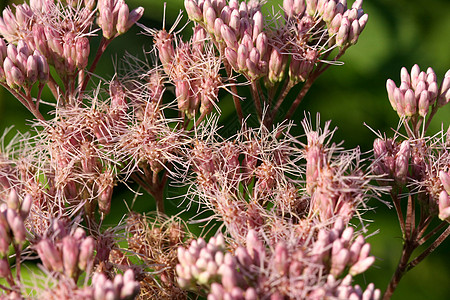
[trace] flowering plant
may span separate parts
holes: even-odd
[[[431,67],[422,72],[418,66],[401,70],[401,84],[387,80],[388,98],[401,123],[391,139],[378,132],[370,154],[362,153],[359,148],[347,150],[332,140],[335,130],[306,113],[301,125],[304,135],[293,135],[293,115],[316,79],[332,66],[341,64],[340,59],[357,42],[369,19],[360,0],[348,5],[345,0],[284,0],[280,9],[264,10],[265,1],[184,0],[188,22],[182,26],[182,13],[171,28],[154,29],[138,24],[154,44],[143,58],[128,53],[116,64],[115,73],[109,80],[95,75],[97,65],[108,47],[143,17],[143,7],[132,9],[122,0],[32,0],[4,10],[0,22],[0,82],[32,115],[32,132],[13,136],[0,150],[0,277],[4,279],[0,286],[6,299],[36,298],[73,299],[181,299],[203,297],[214,299],[390,299],[403,275],[430,254],[449,235],[450,208],[449,131],[428,137],[427,130],[436,112],[450,101],[450,71],[440,80]],[[366,272],[374,263],[363,213],[369,209],[369,199],[382,200],[396,209],[404,243],[400,261],[384,295],[374,283],[359,286],[353,277]],[[230,134],[220,132],[221,101],[233,101],[239,130]],[[112,225],[106,224],[120,201],[118,193],[125,188],[133,192],[133,200]],[[136,211],[135,204],[151,195],[155,211]],[[178,27],[192,27],[191,38],[183,38]],[[430,246],[416,256],[413,251],[429,240]],[[176,203],[177,213],[166,209]],[[24,278],[25,273],[32,274],[32,281]]]

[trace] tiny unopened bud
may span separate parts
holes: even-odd
[[[63,260],[64,272],[68,277],[75,277],[77,274],[78,255],[79,253],[78,243],[74,237],[69,235],[69,236],[64,237],[62,241],[62,256]]]
[[[185,8],[189,18],[192,20],[197,22],[202,21],[203,17],[201,9],[200,9],[195,1],[191,0],[185,0],[184,3]]]
[[[440,171],[439,173],[439,177],[442,184],[444,188],[447,193],[450,193],[450,174],[448,172]]]
[[[20,245],[26,241],[26,231],[22,218],[18,215],[16,211],[10,208],[6,211],[6,215],[9,227],[11,230],[13,234],[15,243]]]
[[[36,58],[37,56],[38,75],[38,80],[42,83],[44,83],[48,81],[49,77],[49,66],[46,59],[43,55],[37,55]]]
[[[225,57],[235,71],[239,71],[240,68],[239,67],[237,63],[237,55],[236,51],[230,48],[226,48],[225,51]]]
[[[80,251],[79,255],[78,264],[79,269],[85,271],[91,264],[92,266],[94,256],[95,242],[93,238],[89,236],[88,236],[81,242],[80,247]]]
[[[82,69],[86,68],[88,61],[90,50],[90,46],[89,41],[86,37],[82,37],[77,39],[75,47],[76,49],[76,62],[77,68]]]
[[[117,16],[116,31],[117,29],[118,34],[122,34],[126,32],[128,30],[127,25],[128,20],[129,16],[129,10],[128,5],[127,5],[123,2],[117,5],[120,5]]]
[[[348,39],[350,27],[351,25],[348,19],[347,18],[343,18],[341,25],[337,33],[336,38],[336,45],[339,47],[341,47],[346,44]]]
[[[228,26],[225,23],[221,28],[221,33],[222,37],[229,48],[236,49],[237,47],[237,43],[236,36],[232,29]]]
[[[53,271],[62,272],[63,270],[63,264],[61,254],[50,240],[46,239],[42,239],[36,246],[37,251],[41,260],[44,265],[49,271]]]
[[[429,111],[430,101],[429,102],[428,92],[426,91],[422,91],[419,97],[418,104],[418,112],[421,117],[425,118]]]
[[[9,194],[8,197],[7,203],[9,208],[15,210],[17,210],[18,209],[20,205],[19,200],[17,193],[15,189],[11,189]]]
[[[450,220],[450,198],[447,192],[442,190],[439,196],[439,218],[442,220],[446,220],[448,223]]]
[[[405,115],[408,116],[412,116],[416,113],[417,105],[415,98],[414,92],[410,89],[408,89],[405,93],[404,97],[405,105]]]
[[[129,14],[127,23],[125,27],[125,32],[129,30],[143,15],[144,13],[144,9],[143,7],[139,7],[134,9],[129,13]]]

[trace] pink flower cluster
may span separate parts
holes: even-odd
[[[215,236],[207,243],[202,239],[194,240],[187,249],[180,247],[178,251],[179,264],[177,266],[180,286],[194,290],[199,286],[205,287],[209,290],[208,299],[214,300],[229,299],[258,299],[265,297],[272,299],[296,298],[321,299],[325,296],[352,299],[378,299],[381,291],[375,290],[372,283],[365,292],[359,286],[351,287],[352,276],[364,272],[374,261],[374,257],[369,255],[370,247],[359,234],[354,241],[353,228],[347,227],[344,231],[344,224],[342,219],[338,219],[332,230],[324,229],[319,230],[316,236],[308,240],[309,245],[301,244],[296,245],[286,241],[280,241],[268,248],[255,230],[249,230],[244,245],[236,245],[232,253],[228,252],[222,235]],[[347,268],[349,273],[343,281],[339,280]]]
[[[428,68],[426,72],[420,70],[419,66],[416,64],[411,69],[410,74],[404,66],[401,70],[401,83],[399,87],[396,86],[393,80],[388,79],[386,84],[389,100],[393,108],[400,117],[411,117],[418,114],[421,117],[425,118],[430,113],[430,106],[442,107],[450,101],[450,72],[446,73],[440,86],[438,86],[436,74],[432,68]]]

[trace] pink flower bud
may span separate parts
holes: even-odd
[[[178,81],[175,83],[177,102],[178,104],[178,108],[180,111],[184,111],[189,109],[189,105],[190,87],[189,81],[185,80],[186,81]]]
[[[218,283],[215,282],[211,284],[211,294],[216,296],[217,298],[215,299],[222,299],[223,294],[224,296],[225,291],[222,285]]]
[[[448,172],[440,171],[439,173],[439,177],[444,188],[447,193],[450,193],[450,174]]]
[[[208,7],[206,10],[204,6],[203,11],[203,16],[206,27],[208,31],[208,32],[213,33],[214,31],[214,24],[215,20],[217,17],[215,10],[211,7]]]
[[[426,85],[425,81],[421,81],[417,83],[415,90],[415,96],[417,100],[422,92],[423,91],[427,90],[427,83]]]
[[[350,247],[349,252],[350,250],[350,258],[349,263],[352,265],[356,263],[359,260],[361,249],[365,244],[365,240],[363,236],[361,235],[359,235]]]
[[[225,24],[223,20],[221,18],[217,18],[215,19],[214,28],[214,34],[217,41],[223,41],[223,38],[221,33],[221,29],[224,24]]]
[[[369,256],[371,257],[367,257],[362,260],[359,260],[356,264],[352,265],[349,271],[349,274],[353,276],[365,272],[375,261],[375,257],[373,256]]]
[[[308,15],[313,16],[314,16],[315,13],[317,8],[318,0],[306,0],[306,11]]]
[[[47,38],[45,33],[44,26],[40,24],[34,24],[32,29],[34,44],[35,44],[35,48],[48,58],[50,56],[49,53],[48,43],[46,42]]]
[[[336,34],[339,30],[342,20],[342,15],[343,14],[339,13],[335,15],[331,22],[328,26],[328,31],[330,36],[332,36]]]
[[[236,274],[237,272],[236,270],[232,268],[228,265],[222,265],[220,269],[220,273],[222,276],[222,283],[223,287],[227,290],[232,290],[238,283]]]
[[[37,60],[35,56],[32,55],[28,57],[27,61],[26,76],[28,81],[32,84],[33,84],[37,81],[38,73],[38,64]]]
[[[137,7],[130,12],[128,18],[125,28],[125,32],[129,30],[143,15],[144,13],[144,8],[142,7]]]
[[[68,277],[74,278],[77,274],[78,268],[77,270],[78,258],[79,250],[77,241],[74,237],[69,235],[63,238],[62,243],[62,256],[63,260],[64,272]]]
[[[269,80],[274,83],[282,80],[284,76],[284,72],[285,62],[283,58],[283,55],[275,48],[273,48],[270,55],[268,69],[269,67]]]
[[[61,272],[63,271],[63,264],[60,252],[56,248],[52,242],[45,238],[40,241],[36,246],[36,249],[42,262],[46,268],[50,271],[54,271]]]
[[[225,51],[225,57],[235,71],[239,71],[240,67],[238,66],[237,59],[237,55],[236,51],[230,48],[226,48]]]
[[[88,61],[90,51],[90,47],[89,40],[85,37],[81,37],[76,40],[75,48],[76,50],[76,64],[77,68],[82,69],[86,68]]]
[[[411,85],[415,88],[416,84],[417,86],[417,81],[420,71],[420,69],[418,65],[416,63],[411,69],[410,75],[411,81]]]
[[[246,18],[248,15],[248,7],[246,2],[244,1],[242,2],[240,2],[239,7],[240,16],[243,18]]]
[[[17,62],[17,58],[18,52],[16,48],[13,44],[8,44],[7,49],[7,56],[15,65]]]
[[[198,22],[202,21],[203,16],[201,10],[195,2],[196,1],[190,0],[185,0],[184,3],[185,8],[189,18],[194,21]]]
[[[346,249],[341,249],[340,251],[332,256],[332,260],[330,273],[334,276],[337,277],[343,272],[346,267],[350,257],[350,252]]]
[[[262,11],[257,11],[253,16],[253,30],[252,34],[253,38],[253,41],[256,41],[256,39],[258,36],[262,31],[264,24],[263,25],[264,21],[263,16],[261,12]]]
[[[368,21],[368,14],[366,14],[362,15],[358,20],[359,26],[360,27],[359,32],[360,34],[363,31]]]
[[[220,19],[222,19],[225,24],[229,24],[230,22],[232,12],[236,11],[239,18],[239,12],[237,10],[233,9],[232,10],[230,6],[225,6],[221,12],[220,15]]]
[[[404,96],[402,92],[399,88],[395,88],[394,91],[394,95],[393,93],[395,104],[396,102],[397,114],[401,117],[405,116],[405,111]]]
[[[429,111],[430,102],[429,101],[428,92],[424,90],[419,96],[418,105],[418,112],[420,116],[425,118]]]
[[[252,80],[255,80],[261,76],[261,73],[258,67],[258,65],[249,58],[247,58],[246,61],[246,69],[248,69],[248,74]]]
[[[49,67],[46,58],[42,55],[37,55],[36,50],[34,55],[35,55],[37,59],[38,75],[38,79],[41,83],[45,83],[49,78]]]
[[[235,34],[230,27],[225,24],[221,27],[221,34],[224,40],[229,48],[236,49],[238,45],[237,44],[236,36]]]
[[[450,76],[446,76],[443,81],[440,87],[439,91],[439,95],[444,95],[450,88]]]
[[[78,263],[78,268],[81,270],[86,271],[88,267],[92,265],[94,257],[95,242],[93,238],[89,236],[88,235],[81,243],[79,249],[80,249]]]
[[[394,177],[399,183],[403,184],[405,183],[409,165],[410,149],[409,141],[403,141],[397,154],[395,161]]]
[[[411,83],[411,79],[409,74],[406,68],[404,67],[402,67],[401,70],[400,75],[401,73],[400,77],[402,82],[407,82],[409,84]]]
[[[236,33],[240,33],[240,28],[241,20],[239,14],[240,13],[236,10],[233,10],[230,15],[228,23],[227,23],[232,30]]]
[[[450,221],[450,198],[447,192],[446,191],[442,191],[439,196],[439,218],[444,221],[444,220],[448,222]]]
[[[349,42],[353,45],[356,44],[357,41],[360,33],[361,32],[360,27],[358,20],[353,20],[353,21],[350,28],[348,38]]]
[[[119,7],[117,17],[116,30],[118,34],[122,34],[126,32],[128,30],[127,25],[130,12],[129,11],[128,4],[127,6],[124,2],[120,2],[117,4]]]
[[[325,5],[324,10],[324,12],[322,17],[324,21],[328,23],[332,21],[336,14],[336,4],[338,4],[334,1],[330,1]]]
[[[6,58],[7,54],[7,46],[3,38],[0,37],[0,62],[4,62],[2,61]]]
[[[260,54],[256,48],[254,47],[250,50],[249,57],[248,57],[251,61],[257,65],[259,63],[260,59]]]
[[[386,142],[382,139],[379,138],[375,139],[373,145],[374,151],[374,155],[376,159],[380,157],[383,157],[387,152],[386,146]]]
[[[8,84],[10,87],[17,88],[22,86],[24,82],[25,78],[23,73],[22,73],[18,67],[13,66],[11,69],[10,74],[10,80],[11,84]],[[8,77],[7,75],[7,79],[8,81]]]
[[[413,116],[416,112],[417,108],[417,104],[415,98],[414,92],[410,89],[408,89],[405,94],[404,98],[405,104],[405,115],[408,116]]]
[[[343,18],[339,29],[336,36],[336,44],[339,48],[340,47],[344,46],[347,42],[349,34],[350,27],[351,25],[348,18]]]
[[[285,244],[281,242],[278,242],[276,246],[274,256],[274,261],[275,269],[282,275],[286,275],[288,271],[289,266],[288,261],[288,251]]]
[[[437,82],[433,82],[431,83],[430,83],[427,89],[429,94],[429,100],[434,103],[434,101],[436,98],[438,94],[438,87]]]
[[[99,11],[98,24],[102,30],[103,31],[103,35],[106,39],[110,39],[115,36],[114,20],[112,2],[110,1],[103,1],[99,3],[98,7]]]
[[[7,203],[9,208],[15,210],[17,210],[18,209],[20,205],[19,200],[17,193],[15,189],[11,189],[9,194],[8,196]]]
[[[268,40],[267,35],[263,32],[261,32],[258,36],[255,44],[258,51],[262,60],[264,57],[267,51],[268,45]]]
[[[18,44],[17,45],[17,51],[18,53],[22,53],[26,56],[29,56],[31,53],[30,49],[27,44],[26,44],[24,40],[19,40]]]

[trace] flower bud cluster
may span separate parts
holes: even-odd
[[[235,262],[230,253],[225,253],[226,247],[224,239],[222,235],[218,235],[217,237],[212,237],[207,244],[204,239],[200,238],[192,241],[188,249],[181,247],[178,248],[178,261],[179,263],[176,268],[178,276],[178,282],[181,288],[195,288],[196,284],[207,285],[220,280],[219,268],[227,268],[233,266],[235,267]]]
[[[409,163],[411,155],[411,148],[410,143],[407,139],[400,144],[391,139],[381,139],[379,138],[375,140],[373,145],[375,161],[372,167],[373,171],[377,175],[383,175],[393,179],[396,184],[402,185],[406,183],[409,167]]]
[[[6,45],[5,41],[0,37],[0,81],[5,81],[8,86],[15,89],[19,89],[22,87],[25,89],[30,89],[35,83],[39,81],[39,84],[43,84],[49,79],[49,67],[46,58],[37,50],[33,50],[27,43],[22,40],[18,42],[17,46],[10,44]]]
[[[7,256],[9,252],[9,247],[11,244],[22,245],[26,242],[26,236],[27,232],[24,225],[24,222],[30,212],[32,204],[32,197],[28,193],[21,202],[15,189],[11,189],[6,202],[0,205],[0,258],[8,257]]]
[[[127,269],[122,276],[122,274],[117,274],[113,280],[108,279],[105,274],[101,273],[95,273],[92,279],[93,300],[105,300],[109,299],[120,300],[128,300],[135,299],[139,293],[140,289],[140,285],[138,281],[136,281],[134,272],[130,269]]]
[[[0,33],[10,43],[16,44],[21,40],[25,40],[28,44],[31,52],[38,50],[57,71],[61,75],[74,75],[78,70],[86,68],[90,52],[90,46],[88,37],[94,20],[95,10],[94,1],[85,1],[84,6],[81,2],[73,6],[75,2],[63,4],[58,1],[46,0],[42,1],[31,1],[30,7],[28,4],[17,5],[15,14],[7,7],[3,12],[3,18],[0,18]],[[102,0],[97,2],[98,14],[98,22],[105,38],[110,39],[127,31],[143,14],[143,8],[139,7],[130,12],[128,7],[123,0]]]
[[[9,7],[5,8],[2,13],[2,17],[0,17],[0,33],[7,41],[12,42],[17,42],[21,38],[26,37],[23,33],[30,29],[30,22],[34,15],[31,7],[27,3],[23,3],[15,6],[15,13],[13,13]],[[33,1],[36,2],[42,2],[40,1]]]
[[[316,300],[325,299],[337,299],[372,300],[376,300],[381,298],[381,291],[375,288],[374,284],[370,283],[364,291],[359,285],[352,286],[352,276],[350,275],[345,276],[342,280],[337,280],[333,275],[329,275],[326,282],[324,286],[316,288],[308,295],[308,299]]]
[[[185,288],[196,289],[199,285],[205,287],[209,291],[208,299],[214,300],[229,299],[258,299],[269,296],[273,299],[282,299],[286,296],[293,298],[321,299],[319,295],[357,295],[359,299],[379,299],[380,291],[374,289],[374,285],[370,284],[365,293],[359,286],[351,286],[352,276],[363,272],[374,262],[374,257],[368,255],[371,247],[365,242],[363,237],[359,236],[354,240],[354,233],[352,228],[348,227],[344,229],[343,219],[338,219],[333,229],[324,229],[320,230],[317,238],[310,245],[294,243],[292,247],[288,246],[289,241],[279,241],[267,249],[275,250],[268,251],[255,230],[249,230],[245,242],[246,246],[237,246],[232,253],[226,251],[223,236],[219,235],[207,244],[203,239],[194,240],[188,249],[178,248],[179,263],[177,269],[180,285]],[[337,280],[346,274],[348,269],[349,273],[342,283]],[[316,275],[320,269],[323,277]],[[220,246],[216,245],[220,238]]]
[[[97,8],[99,12],[98,21],[98,26],[102,29],[103,35],[106,39],[111,39],[128,31],[142,16],[144,12],[144,7],[139,7],[130,11],[128,6],[124,0],[99,0],[97,4]]]
[[[255,80],[267,74],[267,67],[268,39],[266,33],[263,31],[264,21],[259,4],[242,2],[240,3],[236,0],[230,1],[227,5],[225,0],[185,0],[185,7],[190,19],[200,23],[219,44],[227,60],[231,65],[235,71],[245,74],[250,80]]]
[[[324,22],[329,36],[328,46],[335,45],[342,48],[356,43],[360,34],[365,27],[368,20],[368,16],[362,9],[362,0],[355,1],[350,9],[347,8],[347,4],[345,0],[310,0],[306,1],[298,0],[283,0],[283,6],[287,20],[294,18],[312,18]],[[299,31],[305,31],[303,27],[299,27]]]
[[[24,40],[28,46],[30,54],[37,50],[48,62],[55,67],[59,74],[74,74],[78,69],[82,69],[86,67],[90,51],[89,40],[85,35],[90,29],[93,18],[93,14],[91,10],[85,7],[80,6],[76,9],[56,4],[52,1],[31,1],[31,7],[26,4],[16,5],[16,17],[12,18],[10,8],[5,9],[3,15],[3,19],[0,19],[0,25],[3,23],[4,27],[0,26],[0,32],[9,42],[19,45],[20,41]],[[13,24],[23,22],[27,25],[18,27]],[[22,16],[22,12],[25,8],[27,12],[26,17]]]
[[[60,273],[76,281],[81,272],[85,271],[89,272],[93,266],[94,260],[95,240],[91,237],[86,235],[83,229],[77,227],[77,229],[63,236],[59,234],[58,239],[54,241],[47,237],[42,238],[35,246],[41,260],[46,269],[50,271]]]
[[[214,237],[207,243],[201,238],[193,241],[188,249],[178,248],[178,255],[179,263],[176,268],[178,276],[178,281],[181,287],[186,288],[195,289],[197,285],[206,286],[209,290],[208,299],[212,300],[233,299],[257,299],[257,294],[255,289],[249,286],[244,278],[249,271],[250,266],[258,263],[259,256],[254,253],[253,258],[248,251],[253,249],[240,247],[237,248],[234,255],[226,251],[226,245],[223,237],[220,233],[218,236]]]
[[[417,115],[424,118],[429,114],[430,106],[435,107],[442,107],[450,101],[450,70],[446,73],[443,81],[440,87],[438,87],[437,76],[432,68],[428,68],[426,72],[420,70],[419,66],[416,64],[411,69],[410,74],[404,66],[401,70],[401,83],[399,87],[396,86],[393,80],[388,79],[386,85],[389,100],[393,108],[400,117],[411,117]]]
[[[311,252],[310,254],[313,258],[313,261],[320,262],[328,267],[330,274],[337,278],[348,268],[349,270],[349,274],[353,276],[365,272],[375,261],[375,256],[369,256],[370,250],[370,244],[365,242],[363,235],[358,235],[353,241],[354,231],[352,227],[345,228],[344,220],[339,217],[336,221],[332,230],[320,230]]]
[[[27,233],[24,223],[24,221],[27,217],[29,215],[32,204],[32,197],[28,193],[21,202],[15,189],[11,188],[8,196],[5,202],[0,204],[0,278],[5,279],[11,284],[11,281],[13,283],[11,268],[8,261],[10,253],[10,245],[13,245],[17,255],[19,255],[23,245],[26,241]]]

